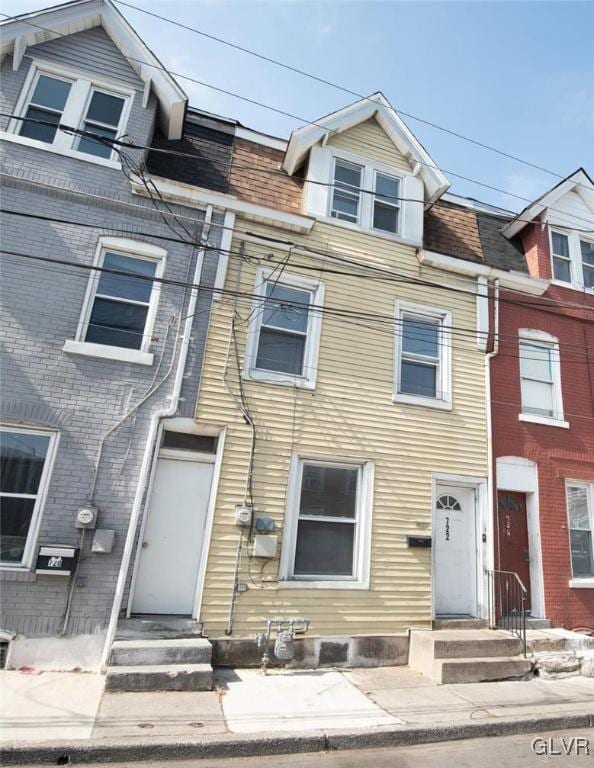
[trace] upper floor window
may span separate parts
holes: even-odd
[[[594,483],[567,482],[567,501],[570,541],[572,572],[574,578],[594,578],[594,541],[593,537],[594,525]]]
[[[373,228],[395,234],[399,233],[400,215],[400,179],[376,171],[375,176],[375,193],[373,205]]]
[[[56,151],[68,154],[80,154],[109,161],[117,157],[112,147],[98,139],[70,134],[57,129],[60,124],[91,132],[104,139],[114,139],[121,135],[125,126],[132,96],[129,92],[124,93],[102,87],[84,78],[68,77],[45,67],[40,69],[33,65],[16,111],[25,120],[15,120],[13,130],[23,138],[49,145]]]
[[[520,418],[523,420],[567,426],[563,419],[563,411],[561,385],[559,346],[557,340],[547,334],[536,332],[531,333],[524,332],[520,337],[519,347],[522,413]]]
[[[2,564],[16,566],[29,565],[31,562],[38,525],[47,485],[56,437],[55,433],[18,428],[2,427],[0,433],[0,558]]]
[[[321,316],[315,307],[321,305],[323,294],[323,286],[306,278],[284,274],[280,281],[267,271],[260,271],[255,291],[256,295],[249,331],[244,374],[250,378],[313,388],[315,384]]]
[[[450,332],[451,320],[448,312],[429,307],[400,303],[397,308],[396,327],[396,345],[395,400],[413,404],[444,408],[451,408],[450,343]]]
[[[359,223],[359,214],[363,167],[337,158],[334,165],[334,189],[332,197],[331,213],[332,217],[355,223]]]
[[[571,284],[580,289],[594,290],[594,240],[588,239],[576,232],[565,232],[552,229],[550,238],[552,265],[552,274],[554,279],[566,283]]]
[[[105,237],[100,240],[94,265],[100,269],[91,274],[77,332],[76,340],[66,342],[64,351],[82,354],[148,364],[152,363],[152,354],[148,355],[160,291],[160,283],[157,279],[163,275],[166,253],[163,249],[153,245],[125,239]]]

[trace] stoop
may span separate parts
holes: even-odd
[[[117,639],[112,646],[110,661],[106,677],[106,690],[143,692],[158,691],[210,691],[213,685],[212,646],[207,639],[191,632],[185,625],[176,627],[168,626],[164,629],[161,622],[157,625],[143,619],[143,626],[133,625],[128,621],[123,631],[118,631]]]
[[[522,655],[522,647],[520,639],[503,631],[484,629],[441,629],[428,631],[422,630],[412,630],[410,635],[409,666],[414,670],[421,673],[438,683],[469,683],[506,680],[525,680],[531,675],[533,663]]]

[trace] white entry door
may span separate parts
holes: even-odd
[[[433,552],[433,575],[435,616],[475,616],[477,609],[477,554],[475,489],[470,487],[445,486],[440,484],[437,489],[432,540]]]
[[[171,614],[191,616],[196,596],[197,581],[214,465],[214,457],[188,453],[182,458],[173,458],[164,451],[157,460],[156,472],[141,546],[132,602],[132,614]]]

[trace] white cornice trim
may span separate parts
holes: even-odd
[[[151,176],[151,180],[161,195],[168,201],[191,207],[210,205],[219,209],[229,210],[244,218],[275,227],[305,234],[309,233],[316,221],[312,218],[281,211],[241,200],[234,196],[209,190],[156,176]],[[131,182],[131,192],[148,198],[148,192],[143,184],[136,182]]]
[[[534,295],[542,295],[550,285],[550,281],[516,272],[510,272],[485,265],[431,251],[420,249],[418,253],[419,260],[422,264],[452,272],[476,277],[480,276],[498,280],[501,287],[516,290]]]

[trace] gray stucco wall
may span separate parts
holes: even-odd
[[[152,367],[91,358],[64,353],[62,348],[66,339],[74,339],[90,272],[7,255],[4,251],[63,259],[87,265],[92,264],[100,235],[113,235],[155,244],[167,249],[165,278],[184,281],[193,274],[196,251],[191,245],[163,241],[154,236],[175,237],[156,212],[152,201],[132,195],[123,172],[2,140],[2,208],[83,222],[90,228],[1,214],[1,301],[2,305],[1,358],[2,396],[0,417],[3,422],[49,427],[59,432],[60,439],[36,545],[56,543],[78,545],[79,533],[74,526],[76,511],[87,501],[98,447],[104,434],[167,373],[174,347],[178,319],[184,316],[190,290],[176,285],[162,285],[151,349],[156,358]],[[91,533],[85,543],[73,600],[69,633],[93,632],[105,626],[111,609],[117,576],[152,413],[170,402],[174,371],[149,400],[107,440],[99,468],[95,501],[99,509],[98,527],[117,531],[113,554],[91,554]],[[59,626],[66,605],[68,582],[62,577],[37,576],[32,572],[0,570],[2,597],[0,628],[32,636],[52,635]],[[194,323],[192,347],[184,387],[183,416],[193,412],[192,394],[197,391],[211,297],[210,291],[200,291]],[[146,145],[152,136],[156,107],[154,96],[145,110],[137,91],[126,131],[132,140]],[[9,58],[2,68],[2,111],[12,111],[31,62],[26,57],[16,73]],[[66,46],[68,58],[84,60],[86,44],[97,45],[97,30],[72,36]],[[197,240],[205,212],[176,207],[172,210],[197,221],[185,223]],[[218,255],[214,251],[206,256],[202,281],[212,286]],[[113,76],[121,81],[127,62],[113,54]],[[128,67],[128,85],[137,76]],[[214,230],[210,239],[214,244],[221,231]],[[51,55],[61,58],[55,41]]]

